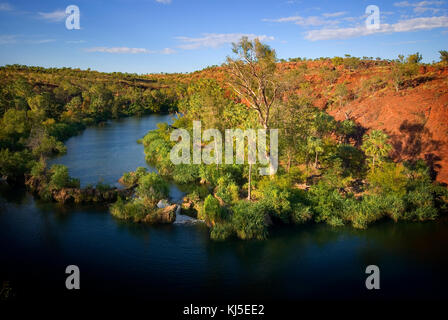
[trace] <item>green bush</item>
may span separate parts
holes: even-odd
[[[167,183],[161,176],[154,172],[152,172],[142,176],[139,180],[139,184],[136,190],[137,195],[142,198],[154,204],[158,201],[162,199],[167,198],[169,194],[169,188]]]
[[[260,202],[267,211],[272,217],[277,218],[286,223],[290,221],[291,210],[292,212],[290,197],[291,197],[290,188],[291,187],[290,182],[286,179],[278,179],[274,180],[268,179],[264,179],[259,182],[258,187],[258,192],[255,194],[261,193],[261,197]]]
[[[69,176],[68,168],[66,166],[58,164],[54,164],[50,169],[50,180],[49,185],[50,189],[57,190],[59,190],[63,188],[79,188],[80,184],[80,183],[79,179],[74,179]]]
[[[75,135],[81,130],[85,128],[85,126],[81,124],[73,123],[67,124],[69,123],[55,123],[50,126],[47,128],[49,134],[53,137],[60,141],[64,141],[71,137]]]
[[[139,179],[143,176],[147,174],[147,169],[144,167],[139,167],[133,172],[128,172],[124,173],[121,179],[121,182],[125,185],[129,187],[138,184]]]
[[[216,165],[200,165],[199,168],[199,176],[201,180],[201,183],[206,183],[212,185],[212,186],[216,185],[218,179],[220,175],[220,173]]]
[[[138,222],[145,218],[148,210],[142,201],[136,200],[125,202],[119,196],[118,199],[115,203],[110,206],[110,211],[112,215],[120,219],[129,220],[133,220],[134,222]]]
[[[444,63],[447,63],[448,61],[448,51],[444,50],[440,50],[442,51],[439,51],[440,57],[440,61]]]
[[[25,150],[18,152],[13,152],[8,149],[0,149],[0,175],[10,177],[18,177],[24,174],[29,172],[32,165],[33,165],[31,153],[27,150]]]
[[[292,207],[291,217],[291,221],[295,224],[300,224],[305,223],[311,220],[313,216],[312,209],[308,206],[305,205],[301,203],[294,203]]]
[[[312,204],[313,211],[315,212],[315,222],[326,222],[331,224],[335,224],[335,219],[339,220],[342,219],[342,215],[344,210],[345,200],[340,194],[338,189],[333,186],[329,185],[327,181],[319,181],[317,184],[312,186],[309,191],[309,198]]]
[[[195,182],[195,181],[199,180],[199,169],[198,165],[188,164],[181,164],[174,166],[172,177],[175,182],[181,184],[186,184]]]
[[[201,209],[200,219],[204,220],[208,225],[213,226],[222,221],[222,211],[219,202],[216,198],[211,195],[209,195],[205,198],[204,203],[202,211]]]
[[[438,212],[435,206],[435,198],[433,192],[433,186],[426,184],[422,184],[413,190],[407,193],[405,197],[407,206],[404,217],[405,220],[420,221],[430,220],[434,220],[438,216]]]
[[[96,185],[95,189],[101,192],[103,192],[108,191],[112,189],[112,188],[113,187],[108,184],[104,183],[104,181],[100,180]]]
[[[344,58],[336,56],[337,57],[332,58],[331,60],[334,66],[338,66],[343,64],[344,62]]]
[[[403,196],[406,192],[406,187],[408,180],[406,175],[404,166],[400,163],[386,162],[380,167],[375,170],[370,172],[367,178],[370,184],[372,190],[373,190],[377,193],[395,193]]]
[[[343,216],[346,221],[351,222],[352,226],[359,229],[365,229],[371,223],[383,217],[383,209],[379,200],[382,200],[377,197],[366,196],[361,200],[351,198],[345,200],[344,207],[344,211]]]
[[[418,52],[414,54],[410,54],[407,58],[407,63],[412,64],[416,64],[420,63],[422,59],[422,55]]]
[[[234,203],[239,200],[239,188],[237,184],[226,176],[222,177],[220,177],[217,182],[216,195],[223,200],[225,204],[230,204]]]
[[[221,241],[222,241],[228,238],[234,234],[233,226],[229,223],[220,223],[222,224],[217,224],[213,227],[211,231],[210,236],[212,240]]]
[[[46,167],[46,163],[44,159],[42,157],[40,160],[35,162],[31,170],[31,175],[34,177],[40,177],[44,175],[45,173]]]
[[[232,224],[235,232],[239,238],[244,240],[249,239],[256,239],[261,240],[267,238],[267,227],[265,221],[265,211],[263,207],[258,203],[253,203],[246,201],[242,200],[237,203],[233,208]]]
[[[65,145],[61,142],[56,140],[57,139],[52,136],[46,135],[44,135],[39,141],[38,145],[33,148],[32,147],[32,152],[35,157],[39,158],[43,156],[50,156],[54,154],[64,154],[66,153],[66,149]]]

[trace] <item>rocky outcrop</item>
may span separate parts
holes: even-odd
[[[174,205],[167,206],[163,208],[159,208],[148,214],[143,220],[143,222],[154,224],[168,224],[173,223],[176,219],[176,211],[178,206],[176,204],[172,204]]]
[[[84,188],[65,188],[53,190],[49,190],[45,182],[35,177],[30,176],[26,178],[25,183],[28,189],[39,196],[45,195],[48,200],[52,200],[62,204],[71,203],[83,204],[94,203],[111,203],[116,201],[120,195],[120,197],[125,198],[131,195],[131,190],[124,190],[113,188],[102,190],[90,187]]]
[[[194,201],[194,200],[187,197],[184,197],[181,206],[181,212],[184,216],[185,215],[192,217],[197,218],[198,213],[200,205],[201,204],[197,201]]]

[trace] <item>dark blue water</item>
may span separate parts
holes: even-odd
[[[118,179],[122,176],[124,172],[134,171],[138,167],[146,167],[150,171],[156,171],[155,169],[147,165],[142,144],[137,144],[137,140],[144,137],[147,132],[157,128],[157,123],[164,122],[172,124],[173,115],[152,115],[150,116],[126,118],[118,120],[112,120],[103,125],[94,127],[87,128],[82,134],[71,138],[66,142],[67,149],[67,153],[60,157],[55,158],[49,161],[49,165],[56,164],[65,164],[69,169],[70,175],[80,179],[82,188],[88,185],[95,185],[100,182],[119,187]],[[183,192],[176,186],[172,184],[170,190],[170,195],[173,201],[178,201],[183,197]]]
[[[5,280],[16,291],[16,299],[34,300],[70,299],[74,293],[65,289],[65,266],[72,264],[78,265],[81,271],[81,289],[76,294],[89,300],[118,298],[139,301],[163,301],[252,300],[378,299],[447,299],[448,223],[446,219],[428,223],[379,223],[366,230],[355,230],[351,228],[334,228],[324,225],[311,225],[271,229],[269,239],[265,241],[242,241],[234,240],[218,243],[209,240],[208,229],[202,224],[176,224],[168,226],[150,226],[119,221],[108,214],[107,208],[99,206],[70,207],[37,201],[25,192],[2,186],[0,190],[0,287]],[[88,129],[83,134],[68,141],[68,155],[57,160],[70,166],[72,175],[80,177],[84,183],[95,183],[99,177],[112,184],[123,172],[144,164],[142,146],[134,143],[156,122],[166,118],[150,117],[139,119],[128,119],[111,123],[106,127]],[[379,265],[381,272],[381,289],[377,291],[365,290],[365,267],[371,264]],[[116,148],[123,142],[123,148]]]

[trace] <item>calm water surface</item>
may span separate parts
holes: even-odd
[[[313,225],[273,229],[267,241],[254,241],[244,242],[235,240],[218,243],[210,241],[207,228],[199,223],[176,224],[168,226],[148,226],[118,221],[108,214],[106,206],[64,207],[57,204],[39,202],[25,192],[2,186],[0,200],[0,282],[9,281],[19,299],[53,299],[68,296],[73,293],[65,290],[65,266],[72,264],[78,265],[81,271],[81,294],[88,299],[116,297],[146,300],[233,299],[291,300],[300,299],[397,299],[410,298],[429,299],[433,298],[446,299],[448,283],[448,221],[444,219],[440,221],[420,224],[383,222],[363,231],[346,228],[334,228],[324,225]],[[152,116],[139,119],[128,119],[110,122],[107,126],[90,128],[67,142],[68,154],[52,162],[67,164],[72,175],[81,179],[82,184],[95,183],[100,179],[112,184],[126,171],[134,170],[138,166],[145,166],[143,148],[135,142],[160,121],[169,121],[170,116]],[[381,290],[373,292],[365,289],[365,267],[371,264],[379,265],[381,272]],[[183,192],[172,186],[172,199],[180,198]]]

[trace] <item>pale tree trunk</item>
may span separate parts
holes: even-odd
[[[249,163],[249,168],[248,185],[248,196],[247,198],[250,202],[251,198],[251,177],[252,165],[253,164]]]
[[[315,156],[315,160],[314,167],[317,168],[318,156],[318,152],[316,152]]]

